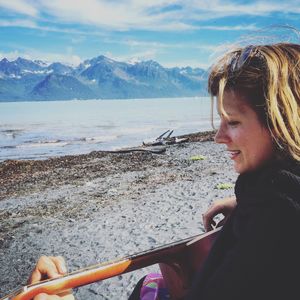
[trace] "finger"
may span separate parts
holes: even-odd
[[[202,217],[205,230],[205,231],[209,231],[211,226],[210,223],[210,221],[207,215],[208,214],[203,214]]]
[[[67,266],[65,260],[62,256],[58,256],[54,257],[50,257],[51,261],[52,260],[56,267],[58,272],[61,274],[65,274],[67,271]]]
[[[55,263],[51,257],[43,256],[42,256],[38,262],[36,269],[38,269],[42,275],[46,275],[49,278],[54,278],[58,276],[59,276],[59,272]]]
[[[213,219],[210,214],[204,214],[202,215],[204,227],[206,231],[208,231],[212,230],[215,225],[215,221]]]
[[[44,293],[40,293],[42,294],[39,294],[32,299],[35,300],[60,300],[61,298],[59,296],[55,295],[49,295]]]
[[[61,276],[60,275],[57,268],[55,264],[51,258],[46,256],[42,256],[39,260],[30,278],[29,283],[34,283],[42,280],[48,278],[55,278],[59,276]]]
[[[31,274],[30,278],[28,280],[28,284],[31,284],[41,281],[42,277],[42,275],[39,270],[36,269],[35,268]]]
[[[206,231],[212,230],[213,228],[216,224],[214,220],[213,219],[216,215],[220,213],[220,207],[215,201],[202,216],[204,225]]]

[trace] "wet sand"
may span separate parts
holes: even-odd
[[[219,190],[216,185],[223,183],[234,185],[237,175],[232,169],[232,164],[224,153],[224,146],[216,145],[212,140],[213,132],[207,132],[184,136],[189,139],[185,143],[166,145],[165,153],[157,154],[145,151],[137,151],[118,153],[95,151],[85,155],[67,156],[39,161],[5,161],[0,164],[0,213],[1,217],[0,248],[1,265],[0,296],[4,296],[11,290],[25,283],[38,257],[42,255],[63,255],[68,263],[69,270],[73,271],[95,263],[107,261],[201,233],[203,229],[201,215],[213,200],[234,194],[233,188]],[[158,266],[153,266],[74,290],[77,299],[127,299],[137,280],[148,272],[158,270]],[[192,156],[203,156],[203,160],[192,160]]]

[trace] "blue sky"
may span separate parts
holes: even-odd
[[[46,0],[0,0],[0,59],[4,57],[13,60],[19,56],[31,59],[39,59],[49,61],[59,61],[75,65],[86,59],[102,55],[121,61],[155,60],[166,67],[181,66],[208,67],[216,56],[216,50],[252,34],[259,36],[256,31],[271,25],[289,25],[300,29],[300,0],[294,1],[273,0],[267,1],[219,0]]]

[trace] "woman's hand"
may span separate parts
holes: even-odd
[[[30,284],[36,283],[46,279],[56,278],[64,275],[67,271],[66,264],[64,258],[60,256],[55,257],[49,256],[42,256],[38,261],[28,281],[29,285]],[[74,300],[74,296],[72,295],[71,291],[64,292],[64,294],[56,295],[49,295],[42,293],[33,298],[36,300]]]
[[[228,197],[221,200],[217,200],[213,202],[213,203],[203,215],[202,214],[203,219],[204,227],[206,231],[210,231],[211,230],[217,226],[220,226],[224,224],[237,204],[236,199],[235,197]],[[213,218],[219,214],[223,214],[225,216],[224,217],[217,225]]]

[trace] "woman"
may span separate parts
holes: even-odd
[[[224,213],[224,226],[210,253],[208,258],[202,269],[196,277],[187,299],[281,299],[299,299],[297,274],[300,269],[300,100],[300,46],[295,44],[281,43],[281,44],[250,46],[233,50],[226,54],[212,67],[209,79],[209,92],[218,99],[218,110],[221,120],[220,126],[214,141],[226,145],[226,150],[233,161],[235,170],[239,173],[235,188],[235,197],[214,203],[203,216],[205,228],[209,230],[214,224],[213,217],[220,213]],[[44,263],[39,262],[35,271],[46,275],[51,277]],[[53,264],[50,269],[60,273],[61,260],[55,263],[49,257]],[[46,295],[44,298],[35,297],[35,300],[46,299],[61,299]]]
[[[215,139],[217,143],[225,144],[236,171],[240,174],[235,185],[236,203],[232,199],[211,207],[204,216],[204,222],[207,229],[211,226],[213,216],[220,211],[226,211],[227,221],[207,260],[205,265],[195,280],[188,299],[218,299],[222,297],[226,299],[299,299],[297,275],[300,265],[300,239],[299,235],[300,227],[300,83],[300,45],[282,44],[259,46],[250,46],[232,51],[223,57],[212,69],[209,79],[209,90],[212,95],[218,97],[218,109],[221,119],[221,123]]]

